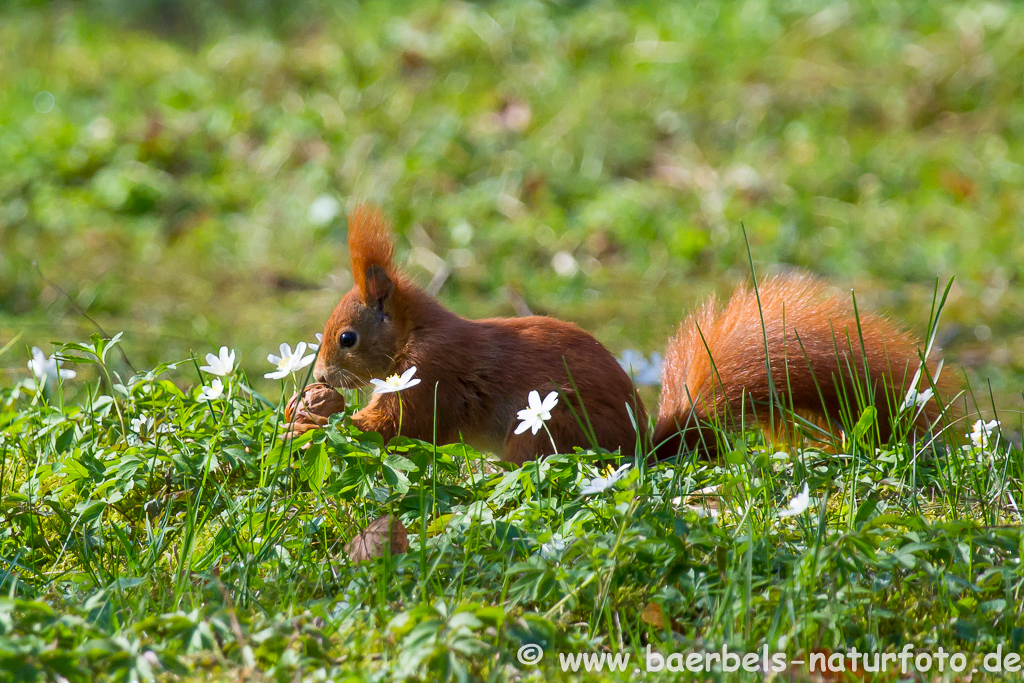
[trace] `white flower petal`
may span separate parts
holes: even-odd
[[[46,356],[39,347],[32,347],[31,351],[32,357],[27,364],[28,369],[32,372],[37,384],[47,384],[50,380],[69,379],[75,377],[77,373],[73,370],[61,369],[62,363],[55,355]]]
[[[608,477],[596,477],[588,482],[580,491],[580,495],[590,495],[603,492],[613,487],[615,483],[622,478],[632,465],[632,463],[625,463],[613,472]]]
[[[632,463],[625,463],[615,470],[609,479],[613,482],[615,482],[622,478],[632,466]]]
[[[542,407],[542,403],[539,394],[536,390],[531,390],[528,396],[528,405],[531,410],[535,412],[540,412]]]
[[[211,383],[209,387],[205,386],[201,387],[200,395],[199,395],[198,400],[212,401],[220,398],[223,394],[224,387],[222,381],[219,379],[214,379]]]
[[[808,509],[810,501],[809,498],[809,485],[805,483],[802,491],[790,501],[788,508],[779,511],[777,515],[781,518],[801,515]]]
[[[417,369],[416,365],[405,370],[401,376],[394,374],[390,375],[383,380],[375,378],[371,380],[375,387],[374,393],[388,393],[399,392],[416,385],[420,383],[421,379],[413,377]]]

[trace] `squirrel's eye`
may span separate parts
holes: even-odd
[[[352,330],[346,330],[339,335],[339,343],[342,348],[350,348],[354,346],[358,340],[358,336],[356,332]]]

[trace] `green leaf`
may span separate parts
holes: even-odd
[[[875,423],[877,415],[877,409],[873,406],[866,406],[853,430],[855,439],[859,440],[866,436]]]
[[[878,501],[876,497],[869,497],[862,502],[858,508],[855,516],[854,523],[858,528],[866,522],[877,507]]]
[[[305,452],[302,462],[302,474],[314,492],[320,493],[331,469],[331,462],[328,453],[322,444],[312,444]]]
[[[411,472],[418,471],[419,469],[416,464],[409,459],[395,453],[390,453],[385,459],[385,465],[393,469],[405,472]]]

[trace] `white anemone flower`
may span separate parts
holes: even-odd
[[[650,358],[644,373],[640,374],[637,378],[638,383],[645,386],[657,386],[661,384],[661,378],[663,366],[663,359],[661,354],[655,351],[651,353]]]
[[[647,361],[644,355],[638,351],[633,349],[628,349],[623,352],[621,357],[616,359],[619,364],[628,374],[632,375],[644,369]]]
[[[420,383],[422,379],[414,378],[418,366],[412,366],[404,372],[401,376],[394,374],[388,377],[384,380],[374,378],[370,380],[374,387],[373,393],[379,394],[399,392],[416,385]]]
[[[276,366],[277,370],[264,374],[265,378],[272,379],[281,379],[311,364],[315,360],[315,355],[304,355],[307,348],[306,342],[299,342],[296,347],[294,353],[288,344],[282,343],[279,348],[281,355],[268,354],[268,361]]]
[[[984,448],[988,446],[991,434],[1000,424],[998,420],[993,420],[986,423],[984,420],[977,420],[974,425],[971,433],[968,435],[972,443],[975,448]]]
[[[663,360],[661,354],[657,352],[652,353],[649,361],[644,354],[632,349],[628,349],[623,352],[622,357],[616,360],[619,364],[633,380],[635,384],[642,386],[656,386],[661,384],[661,373],[663,365]]]
[[[810,504],[809,491],[809,485],[805,482],[802,491],[796,496],[790,500],[788,508],[778,511],[778,517],[783,518],[797,516],[802,514],[808,509]]]
[[[71,379],[75,378],[77,373],[73,370],[63,369],[60,367],[62,363],[53,354],[47,358],[39,347],[32,347],[31,351],[32,355],[32,359],[28,361],[28,367],[33,374],[38,384],[45,385],[49,380],[66,379]]]
[[[589,481],[580,491],[580,495],[589,495],[601,493],[611,488],[621,479],[625,476],[632,463],[626,463],[603,477],[597,477]],[[611,470],[610,465],[608,470]]]
[[[518,411],[517,418],[522,421],[517,427],[514,433],[518,435],[530,429],[534,435],[542,428],[544,422],[551,418],[551,411],[558,403],[558,392],[552,391],[541,401],[539,394],[535,389],[528,394],[528,408]]]
[[[153,419],[144,415],[136,418],[132,418],[130,422],[132,430],[138,434],[145,435],[149,431],[153,424]]]
[[[924,391],[917,391],[921,378],[924,364],[920,364],[916,372],[910,383],[908,391],[901,406],[902,411],[911,408],[919,408],[924,406],[928,401],[932,399],[934,394],[933,389],[927,389]],[[930,377],[930,383],[934,386],[939,380],[944,364],[944,360],[939,360],[933,372]]]
[[[201,370],[217,376],[225,376],[230,374],[234,371],[235,357],[235,351],[223,345],[219,351],[219,355],[215,355],[211,353],[206,354],[207,365],[200,367]]]
[[[551,561],[556,561],[560,559],[562,554],[567,546],[567,541],[560,534],[553,534],[550,540],[546,543],[541,544],[539,551],[541,556],[545,559]]]
[[[131,430],[139,436],[145,437],[153,433],[160,434],[166,434],[174,431],[174,427],[165,421],[155,425],[155,420],[153,416],[149,415],[141,415],[130,420]],[[134,446],[141,442],[133,441],[133,437],[137,440],[136,434],[129,434],[129,440]]]
[[[202,386],[197,400],[202,401],[211,401],[216,400],[222,397],[224,393],[224,386],[222,381],[218,378],[213,380],[209,386]]]
[[[921,392],[910,388],[901,407],[905,410],[914,407],[922,407],[933,398],[933,389],[928,389]]]
[[[314,343],[308,343],[309,350],[313,351],[317,351],[322,343],[322,333],[318,333],[315,335],[318,342]]]

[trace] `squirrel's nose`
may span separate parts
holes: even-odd
[[[327,373],[318,360],[315,366],[313,372],[313,376],[316,381],[322,383],[326,383]]]

